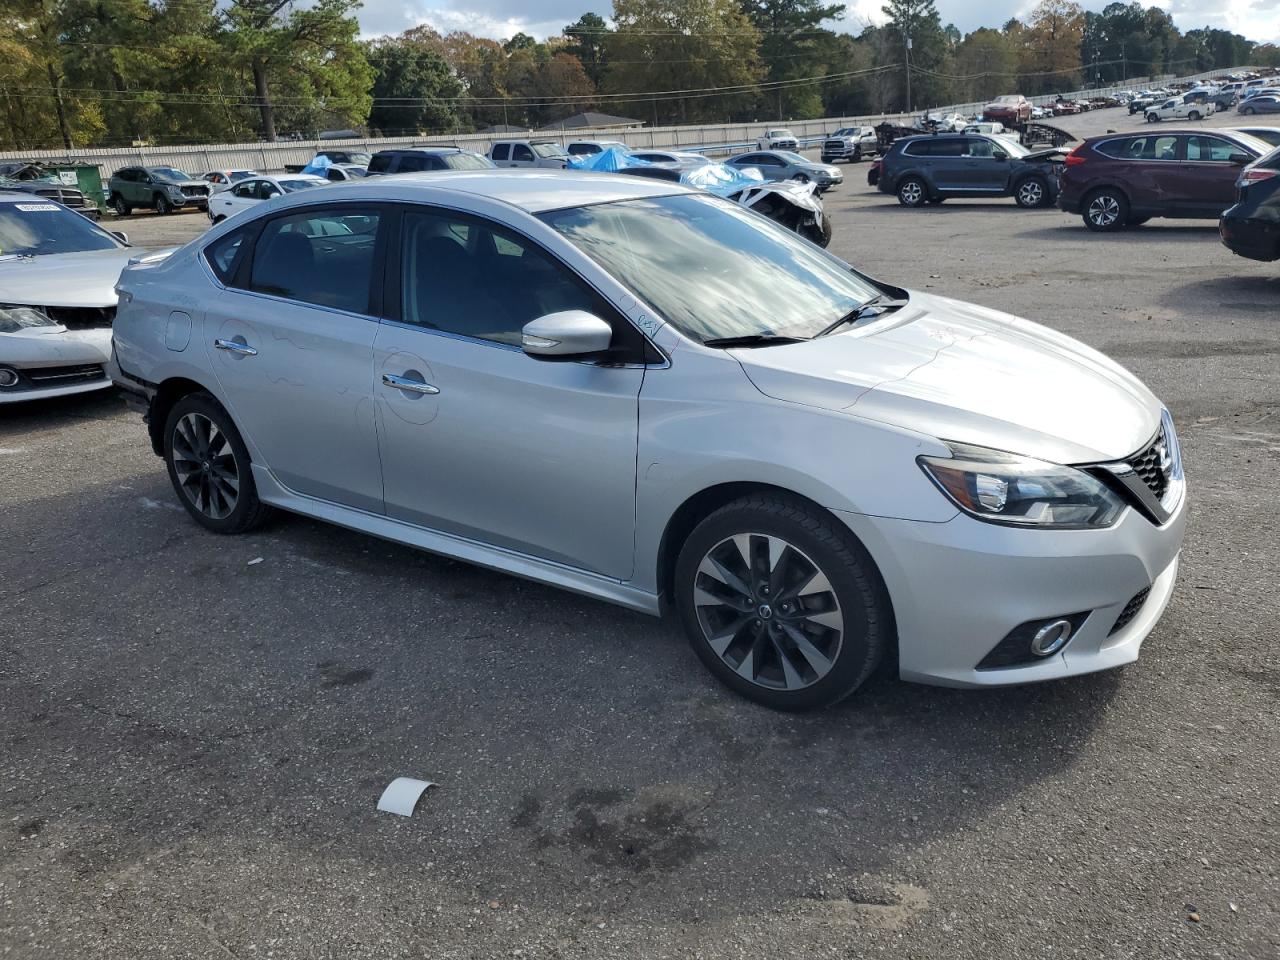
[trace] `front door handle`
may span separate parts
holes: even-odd
[[[382,378],[383,384],[391,388],[427,395],[435,395],[440,393],[439,389],[433,385],[417,380],[409,379],[404,376],[399,376],[383,373]]]
[[[216,349],[227,351],[240,356],[252,357],[258,355],[258,351],[241,340],[231,340],[218,338],[213,342]]]

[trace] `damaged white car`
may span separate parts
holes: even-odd
[[[103,371],[111,352],[111,327],[117,304],[115,285],[124,266],[139,254],[123,240],[62,205],[25,194],[0,192],[0,404],[107,389],[112,383]]]

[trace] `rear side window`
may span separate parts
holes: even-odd
[[[264,227],[254,247],[249,288],[256,292],[362,314],[368,314],[375,247],[380,216],[376,210],[343,205],[325,208],[312,208],[302,212],[273,219]]]
[[[510,151],[510,146],[507,144],[498,144],[493,147],[492,155],[492,159],[496,161],[505,161],[509,159]]]
[[[436,165],[432,162],[432,158],[424,155],[416,154],[405,154],[400,157],[400,161],[398,172],[416,172],[437,169]]]
[[[242,228],[228,234],[204,248],[203,254],[210,267],[221,282],[229,285],[236,272],[245,245],[244,241],[248,233],[248,229]]]
[[[370,173],[386,173],[391,170],[393,159],[392,155],[385,153],[378,153],[372,157],[368,169]]]
[[[600,152],[600,148],[593,144],[579,143],[569,144],[568,151],[571,155],[590,155]]]
[[[1177,136],[1142,136],[1111,141],[1097,145],[1095,149],[1107,155],[1121,159],[1142,160],[1176,160],[1177,152]]]

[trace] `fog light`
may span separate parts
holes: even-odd
[[[1073,631],[1072,623],[1064,618],[1049,623],[1040,628],[1033,637],[1030,645],[1032,652],[1041,657],[1049,656],[1057,652],[1067,643]]]
[[[0,367],[0,388],[5,388],[12,387],[18,384],[20,378],[16,371],[10,368]]]

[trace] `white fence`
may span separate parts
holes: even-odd
[[[98,163],[105,179],[114,170],[127,165],[169,165],[193,174],[215,169],[253,169],[266,172],[309,162],[318,149],[356,149],[371,152],[386,148],[416,144],[451,144],[485,153],[492,141],[508,135],[465,134],[421,137],[363,138],[344,140],[269,142],[215,145],[30,151],[0,153],[0,160],[17,159],[57,160],[69,157]],[[758,138],[768,129],[783,126],[777,121],[756,123],[635,128],[629,129],[610,128],[539,132],[536,136],[566,142],[576,139],[618,139],[635,148],[681,148],[721,154]],[[790,121],[785,124],[801,141],[821,138],[826,132],[839,127],[905,121],[919,116],[926,107],[910,114],[889,114]],[[1086,97],[1137,89],[1166,78],[1137,78],[1122,85],[1101,89],[1065,92],[1066,97]],[[968,116],[982,111],[981,102],[927,107],[928,112],[957,112]],[[1234,66],[1180,79],[1193,82],[1249,68]],[[1047,104],[1052,96],[1032,97],[1032,103]]]

